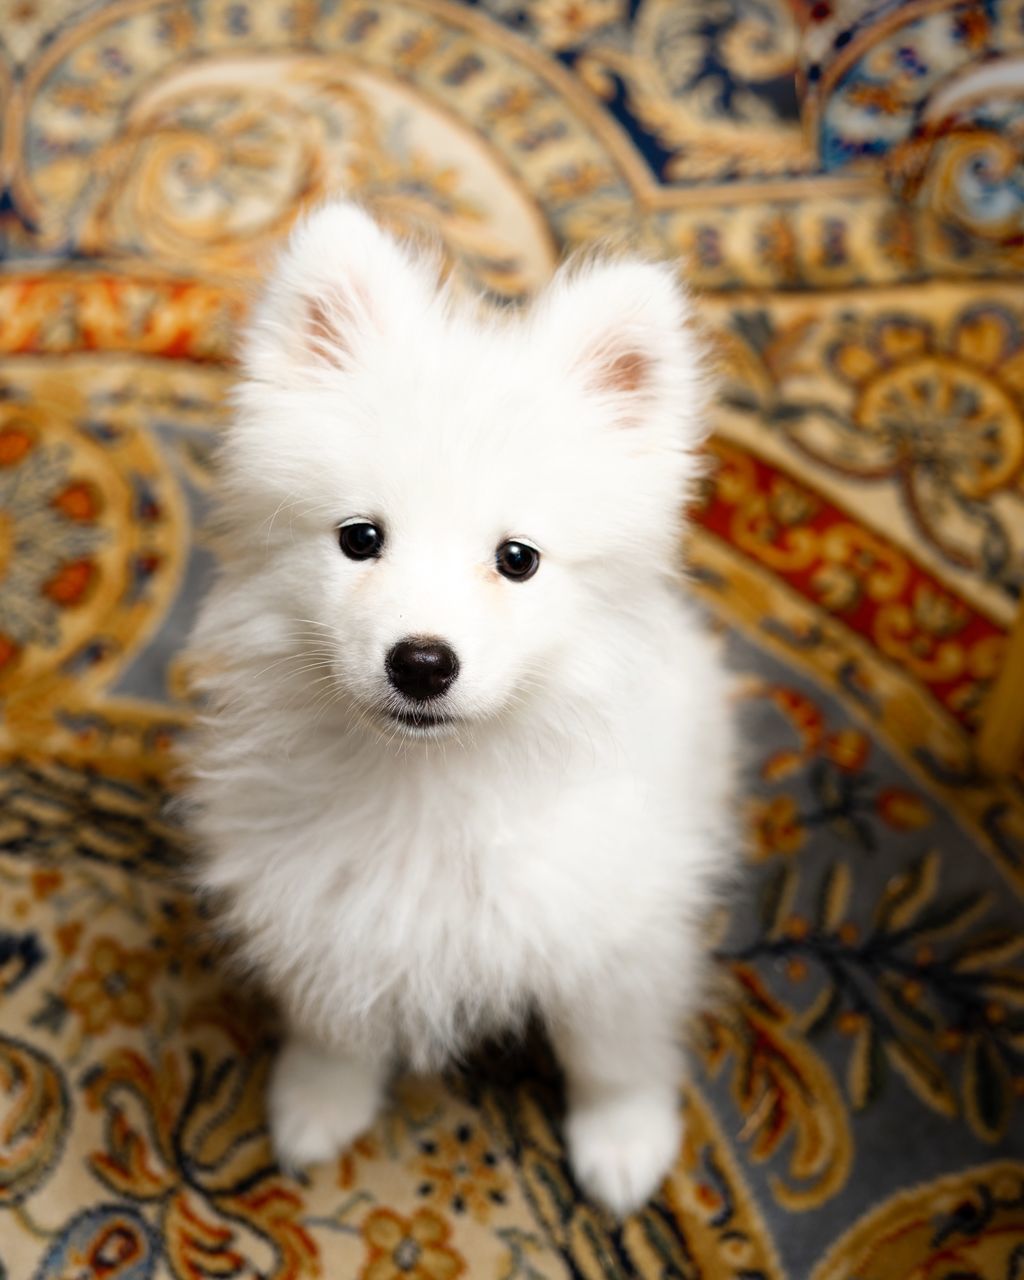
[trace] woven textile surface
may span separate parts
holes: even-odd
[[[938,4],[892,49],[857,30],[864,61],[817,110],[827,146],[801,116],[806,7],[777,0],[280,0],[0,0],[0,1275],[7,1280],[207,1280],[678,1277],[723,1280],[1011,1280],[1024,1270],[1024,785],[981,775],[971,746],[1024,581],[1024,311],[1019,245],[973,187],[973,215],[995,229],[988,239],[892,189],[863,124],[884,132],[907,104],[879,93],[903,74],[945,82],[945,59],[1022,40],[1021,5],[990,2],[938,29]],[[713,930],[721,982],[694,1035],[684,1151],[655,1203],[617,1226],[574,1189],[559,1138],[560,1080],[544,1044],[487,1047],[471,1066],[436,1079],[400,1078],[381,1122],[333,1165],[290,1179],[273,1164],[261,1094],[275,1039],[273,1013],[226,980],[206,922],[179,882],[185,842],[166,811],[175,745],[191,715],[180,649],[213,560],[204,529],[212,445],[225,420],[234,336],[272,251],[301,206],[337,189],[356,194],[393,228],[430,227],[459,268],[514,305],[538,289],[564,251],[610,237],[678,260],[697,287],[720,373],[711,480],[696,511],[690,549],[697,591],[733,654],[750,752],[744,792],[751,885]]]

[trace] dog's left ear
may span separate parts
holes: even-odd
[[[628,429],[664,421],[670,415],[676,431],[684,431],[687,444],[695,444],[704,433],[705,374],[701,344],[693,332],[690,303],[670,266],[631,258],[564,269],[554,280],[539,308],[544,340],[564,369],[580,378],[588,392],[606,404],[614,423]]]
[[[261,305],[255,311],[243,344],[243,362],[252,381],[304,385],[319,375],[358,370],[372,342],[383,337],[400,344],[405,326],[414,325],[436,295],[437,267],[428,254],[418,253],[383,230],[365,211],[346,201],[331,201],[299,220],[270,274]]]

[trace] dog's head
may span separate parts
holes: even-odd
[[[296,230],[247,333],[236,417],[224,451],[226,507],[234,550],[261,636],[321,664],[309,675],[375,725],[429,737],[514,709],[547,687],[607,678],[606,652],[615,618],[674,568],[686,487],[699,470],[693,451],[703,432],[703,389],[698,347],[689,331],[686,302],[670,268],[632,259],[564,269],[528,313],[485,312],[438,285],[436,263],[389,238],[363,211],[339,203],[322,208]]]

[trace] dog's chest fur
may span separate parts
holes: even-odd
[[[524,790],[480,786],[478,780],[413,775],[372,792],[345,788],[313,805],[282,836],[250,836],[245,857],[232,871],[223,857],[214,864],[249,953],[285,997],[285,1005],[323,1035],[392,1049],[421,1066],[434,1065],[482,1033],[518,1024],[532,1008],[572,989],[573,973],[613,959],[621,921],[633,932],[663,904],[656,876],[639,874],[621,854],[623,841],[643,840],[612,782],[599,789],[527,778]],[[259,802],[270,810],[286,801],[269,796],[264,783]]]

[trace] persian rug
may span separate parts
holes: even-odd
[[[920,6],[923,26],[894,46],[882,27],[846,116],[829,119],[825,146],[803,118],[806,6],[768,0],[88,0],[7,0],[0,10],[0,1267],[4,1280],[219,1280],[669,1277],[727,1280],[1010,1280],[1024,1273],[1024,785],[983,777],[972,742],[1024,578],[1024,292],[1005,256],[897,197],[873,167],[874,136],[842,132],[867,100],[879,138],[903,106],[883,96],[889,67],[938,78],[953,50],[1020,41],[1019,5]],[[564,251],[608,237],[675,258],[697,288],[720,370],[710,482],[690,538],[696,589],[733,653],[751,755],[744,783],[751,885],[716,928],[720,989],[695,1032],[684,1151],[656,1201],[624,1224],[612,1223],[573,1187],[559,1135],[560,1079],[543,1044],[487,1050],[470,1069],[398,1082],[387,1115],[338,1162],[293,1180],[276,1169],[266,1138],[262,1089],[275,1038],[272,1013],[226,981],[203,919],[179,882],[184,839],[166,813],[175,744],[191,715],[179,651],[213,561],[204,528],[212,446],[225,419],[234,335],[272,251],[303,204],[339,188],[359,196],[393,227],[432,226],[459,267],[513,305],[541,286]]]

